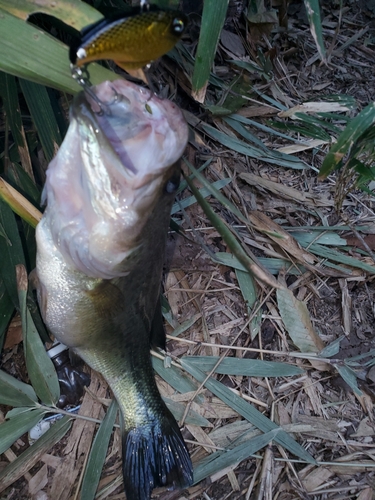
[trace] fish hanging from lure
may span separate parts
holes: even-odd
[[[136,8],[129,14],[118,16],[108,19],[103,19],[83,29],[79,39],[70,46],[70,58],[73,76],[82,84],[79,77],[82,73],[81,68],[91,62],[107,59],[112,60],[125,71],[142,68],[171,50],[181,37],[185,29],[187,22],[186,16],[178,11],[168,10],[163,10],[154,5],[143,2],[140,7]]]

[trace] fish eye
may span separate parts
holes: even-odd
[[[165,187],[165,191],[169,194],[172,194],[176,192],[179,186],[180,182],[180,176],[178,175],[173,175],[166,183]]]
[[[173,32],[177,34],[181,34],[184,30],[185,28],[185,24],[183,20],[179,18],[174,18],[172,24],[172,28]]]

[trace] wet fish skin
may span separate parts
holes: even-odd
[[[48,172],[45,193],[48,203],[44,216],[37,229],[37,272],[39,280],[38,296],[43,316],[48,327],[59,340],[70,347],[94,369],[100,372],[108,382],[119,404],[122,416],[124,485],[127,500],[148,500],[154,487],[168,485],[184,487],[192,483],[192,467],[189,455],[177,424],[161,398],[156,385],[150,357],[150,344],[160,345],[164,341],[159,332],[152,331],[161,312],[158,301],[169,216],[179,178],[178,162],[187,141],[187,128],[180,112],[170,103],[162,101],[131,83],[104,83],[95,90],[101,100],[108,103],[110,115],[100,117],[94,113],[85,96],[81,95],[73,105],[71,123],[67,136]],[[124,130],[127,140],[118,140]]]

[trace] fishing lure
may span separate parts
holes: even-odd
[[[172,49],[181,37],[185,29],[187,22],[186,16],[180,12],[160,9],[154,5],[142,4],[141,7],[135,8],[132,13],[102,20],[85,28],[81,33],[80,39],[70,47],[70,60],[72,64],[72,69],[80,68],[90,62],[106,59],[113,60],[117,65],[126,70],[142,68]]]

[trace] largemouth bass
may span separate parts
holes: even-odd
[[[192,483],[192,467],[189,455],[177,424],[162,400],[155,383],[150,354],[150,345],[165,346],[159,299],[164,251],[171,207],[179,181],[179,161],[187,142],[187,126],[179,109],[171,101],[158,99],[147,90],[123,80],[102,83],[92,90],[103,105],[101,114],[96,102],[82,91],[75,99],[71,108],[70,125],[63,143],[48,169],[44,195],[48,205],[37,228],[37,256],[38,298],[45,323],[56,338],[71,348],[89,365],[103,375],[117,399],[122,415],[124,485],[127,500],[148,500],[154,487],[167,485],[185,487]]]

